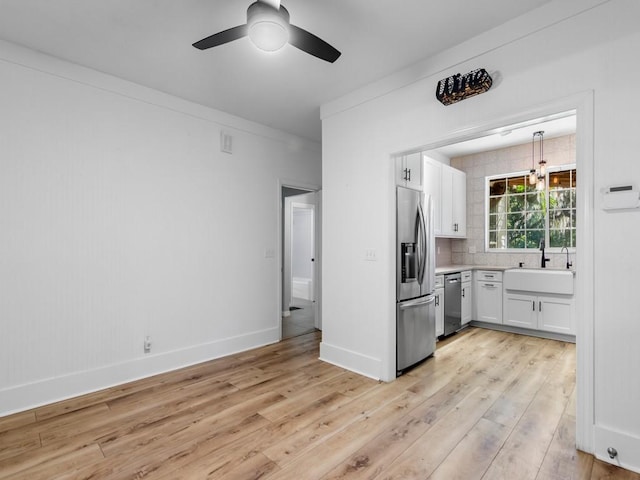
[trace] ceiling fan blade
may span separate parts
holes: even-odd
[[[228,29],[205,38],[193,44],[194,47],[203,50],[227,43],[243,37],[247,35],[248,29],[247,25],[245,24]]]
[[[340,56],[342,53],[323,40],[309,32],[301,28],[294,25],[290,25],[290,34],[289,43],[299,49],[316,57],[331,63],[335,62]]]
[[[276,10],[279,10],[280,6],[280,0],[257,0],[272,7]]]

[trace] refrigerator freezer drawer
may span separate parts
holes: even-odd
[[[435,295],[430,295],[397,304],[397,341],[396,345],[397,363],[397,375],[399,375],[406,369],[425,359],[435,352]]]

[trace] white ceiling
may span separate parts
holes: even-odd
[[[194,49],[192,43],[214,33],[246,22],[246,10],[251,0],[0,0],[0,38],[201,104],[317,141],[321,139],[320,105],[426,58],[545,4],[551,0],[314,0],[283,0],[293,24],[312,32],[340,50],[343,55],[332,65],[288,46],[273,55],[259,51],[245,38],[205,51]]]
[[[438,153],[451,159],[457,157],[482,152],[489,151],[532,142],[533,132],[542,131],[544,139],[548,139],[576,133],[576,113],[572,111],[553,115],[544,118],[534,119],[515,125],[506,125],[469,140],[455,143],[435,149]]]

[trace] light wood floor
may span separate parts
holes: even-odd
[[[573,449],[575,424],[575,345],[479,329],[469,329],[439,346],[435,356],[395,382],[384,384],[348,372],[317,360],[319,332],[301,336],[277,344],[0,419],[0,478],[51,479],[179,479],[343,479],[347,478],[396,479],[628,479],[639,480],[640,476],[615,468]]]

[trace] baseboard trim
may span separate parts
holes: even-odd
[[[640,474],[640,438],[621,432],[600,426],[595,426],[594,432],[595,442],[595,457],[603,461]],[[611,460],[607,450],[610,446],[617,451],[617,456]]]
[[[528,329],[506,325],[472,320],[469,325],[477,327],[495,330],[511,333],[514,333],[543,338],[562,341],[572,343],[576,343],[576,337],[572,335]]]
[[[375,380],[380,380],[380,374],[382,367],[382,363],[380,359],[371,357],[346,349],[329,344],[325,342],[320,342],[320,360],[329,363]]]
[[[98,391],[151,376],[175,370],[266,345],[277,343],[280,339],[280,329],[275,327],[268,329],[206,343],[168,352],[147,355],[121,363],[34,382],[0,390],[0,417]]]

